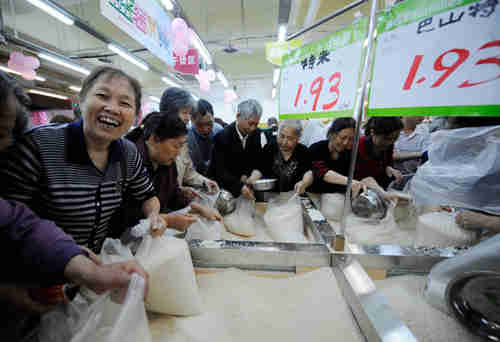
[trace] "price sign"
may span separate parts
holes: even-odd
[[[457,0],[453,1],[425,0],[408,0],[380,16],[377,28],[378,38],[372,77],[368,115],[378,116],[427,115],[452,116],[478,115],[491,116],[500,115],[500,19],[498,1],[475,1]]]
[[[281,73],[279,104],[280,119],[325,118],[343,116],[352,116],[357,93],[363,46],[363,41],[366,36],[368,25],[368,18],[362,18],[352,25],[341,30],[320,41],[306,45],[295,50],[284,58]]]

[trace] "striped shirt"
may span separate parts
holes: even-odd
[[[127,189],[127,197],[142,202],[154,196],[153,186],[142,163],[142,159],[134,144],[123,138],[111,143],[108,158],[108,164],[104,172],[95,167],[88,154],[83,132],[82,121],[73,124],[51,125],[37,127],[28,132],[23,139],[16,143],[0,161],[0,178],[4,184],[0,189],[4,198],[24,202],[40,217],[53,221],[67,233],[73,236],[76,242],[98,252],[108,233],[111,216],[121,207],[123,189]],[[127,178],[123,183],[121,172],[121,159],[126,156]]]

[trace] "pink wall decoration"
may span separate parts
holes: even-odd
[[[189,49],[186,55],[179,56],[174,53],[175,64],[174,69],[182,73],[186,74],[197,75],[199,72],[199,62],[198,51],[195,49]]]
[[[237,99],[237,95],[234,90],[230,89],[224,91],[224,101],[226,104],[230,104],[231,103],[236,99]]]
[[[36,70],[40,66],[40,62],[36,57],[26,56],[20,52],[11,52],[9,58],[7,66],[11,69],[20,73],[22,77],[29,80],[33,80],[36,76]]]
[[[173,36],[172,47],[173,52],[178,56],[184,56],[188,53],[190,40],[191,32],[186,23],[183,19],[179,18],[175,18],[172,22],[172,32]]]
[[[210,82],[208,72],[202,69],[200,69],[198,75],[195,76],[199,82],[201,91],[208,92],[210,89]]]
[[[213,69],[209,69],[211,70],[207,70],[209,71],[207,72],[209,81],[211,81],[211,82],[215,80],[216,79],[216,75]]]

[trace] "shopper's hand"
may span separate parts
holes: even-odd
[[[455,221],[461,228],[469,230],[475,230],[480,229],[481,225],[484,220],[484,214],[479,213],[467,210],[464,210],[456,215],[455,217]]]
[[[208,178],[204,181],[208,189],[208,192],[211,194],[216,193],[220,191],[220,189],[217,183],[218,182],[216,182]]]
[[[300,181],[296,183],[294,188],[296,193],[299,195],[301,195],[305,193],[307,187],[305,183],[302,181]]]
[[[167,223],[162,217],[159,213],[151,213],[148,218],[150,221],[150,227],[151,233],[153,237],[159,236],[163,234],[167,227]]]
[[[29,294],[29,289],[11,285],[0,285],[0,299],[4,300],[17,309],[17,311],[28,313],[37,313],[41,314],[55,309],[55,305],[47,305],[34,301]]]
[[[255,197],[253,192],[248,185],[244,185],[242,188],[241,193],[246,199],[251,200],[255,200]]]
[[[189,187],[180,187],[185,197],[190,201],[194,200],[196,198],[203,199],[199,192],[195,191],[193,188]]]
[[[351,198],[355,198],[358,197],[358,196],[361,191],[361,190],[366,191],[366,185],[363,183],[359,181],[354,180],[352,181],[351,194]]]
[[[390,177],[394,177],[397,184],[401,184],[403,180],[403,176],[401,172],[399,170],[389,167],[388,172],[388,176]]]
[[[66,266],[64,272],[66,278],[76,284],[83,285],[87,287],[98,294],[101,294],[109,290],[115,290],[119,293],[118,298],[122,301],[128,287],[132,273],[136,273],[146,280],[145,297],[147,294],[149,277],[146,271],[136,261],[132,260],[125,262],[102,265],[98,265],[94,263],[89,259],[82,255],[77,255],[70,260]]]
[[[183,230],[185,230],[192,224],[197,220],[196,216],[189,214],[170,214],[168,215],[169,219],[169,227],[179,230],[185,231]]]
[[[213,220],[222,221],[222,217],[218,210],[214,208],[205,207],[205,206],[201,208],[200,207],[200,212],[201,216],[213,221]]]

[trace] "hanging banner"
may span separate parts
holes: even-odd
[[[198,50],[194,49],[189,49],[186,55],[182,56],[177,56],[174,52],[173,57],[174,55],[175,64],[174,69],[182,73],[187,74],[197,75],[199,72]]]
[[[126,33],[149,50],[154,55],[170,66],[174,66],[171,42],[171,20],[165,9],[155,0],[100,0],[100,4],[101,14]]]
[[[281,69],[281,77],[279,97],[279,107],[280,119],[326,118],[344,116],[352,116],[356,98],[362,59],[363,43],[368,31],[368,18],[361,18],[353,24],[319,41],[298,48],[283,58],[283,65]]]
[[[371,88],[367,113],[372,116],[434,115],[443,116],[495,116],[500,114],[500,18],[497,0],[492,1],[450,0],[408,0],[379,15],[377,30],[378,35],[372,74]]]
[[[266,59],[271,63],[280,66],[282,65],[282,58],[289,53],[302,45],[302,40],[290,40],[292,41],[276,42],[270,42],[266,43]]]

